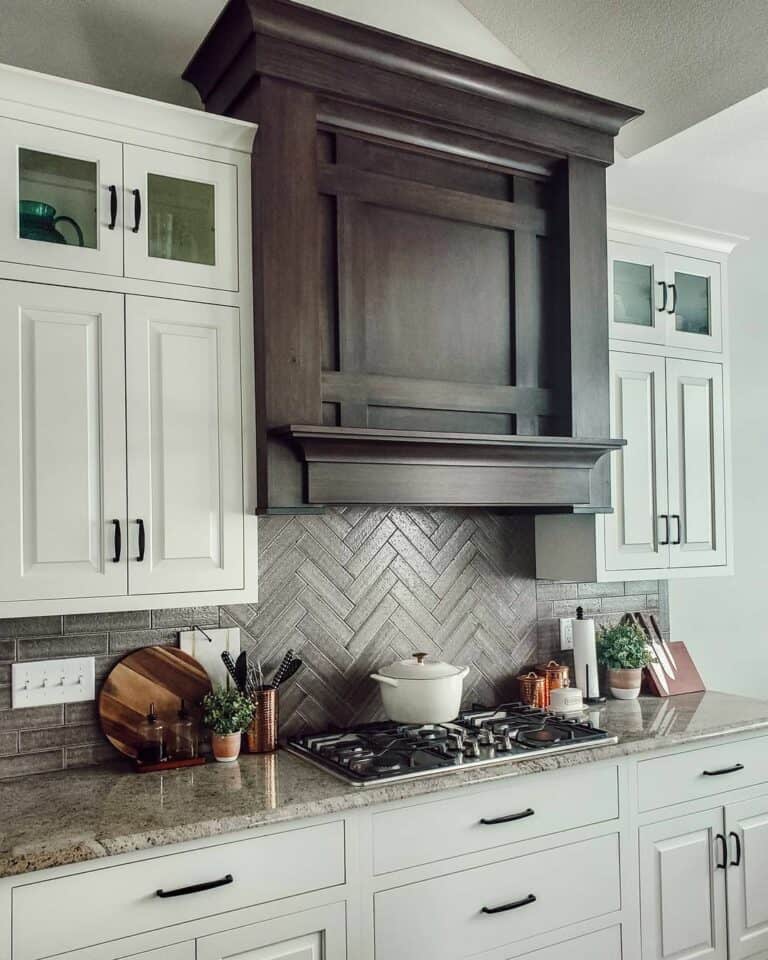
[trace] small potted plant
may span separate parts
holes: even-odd
[[[216,760],[222,762],[230,762],[236,760],[240,754],[242,733],[248,726],[253,716],[254,706],[249,698],[237,690],[222,687],[206,695],[203,700],[203,722],[211,731],[211,741],[213,754]]]
[[[637,698],[641,687],[642,669],[655,661],[643,630],[634,622],[626,621],[600,630],[597,642],[597,655],[599,662],[607,668],[607,683],[613,697],[624,700]]]

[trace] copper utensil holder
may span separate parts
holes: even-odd
[[[269,753],[277,750],[278,740],[278,694],[276,688],[266,687],[255,692],[251,697],[254,704],[254,715],[246,731],[246,744],[248,753]]]
[[[537,666],[536,671],[539,676],[544,677],[546,682],[545,699],[545,706],[550,706],[550,694],[552,690],[570,686],[570,671],[568,665],[562,665],[554,660],[550,660],[547,664],[543,665]]]
[[[520,699],[524,704],[536,707],[543,708],[546,706],[546,678],[532,671],[526,674],[518,676]]]

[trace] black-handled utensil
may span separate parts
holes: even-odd
[[[247,689],[248,679],[248,656],[246,651],[241,651],[238,657],[235,665],[236,675],[236,680],[238,687],[241,692],[245,693]]]
[[[279,680],[273,681],[272,686],[277,689],[294,675],[303,664],[303,661],[297,658],[293,658],[289,663]]]
[[[228,651],[222,651],[221,658],[227,670],[239,689],[236,665],[232,657]]]
[[[278,667],[269,685],[271,687],[275,688],[279,687],[290,664],[294,657],[293,649],[289,649],[286,653],[282,661]]]

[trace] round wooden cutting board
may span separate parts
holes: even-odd
[[[149,711],[150,704],[154,702],[159,718],[167,726],[176,721],[182,698],[190,711],[199,721],[201,700],[211,689],[211,683],[205,670],[195,658],[176,648],[161,646],[149,646],[131,653],[116,665],[106,679],[99,698],[99,715],[103,732],[115,748],[126,756],[137,758],[139,743],[139,728]]]

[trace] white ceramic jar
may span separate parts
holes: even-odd
[[[379,683],[384,709],[390,720],[400,723],[445,723],[454,720],[460,711],[464,679],[469,671],[469,667],[458,667],[439,661],[427,661],[427,654],[417,652],[412,658],[395,662],[369,676]]]

